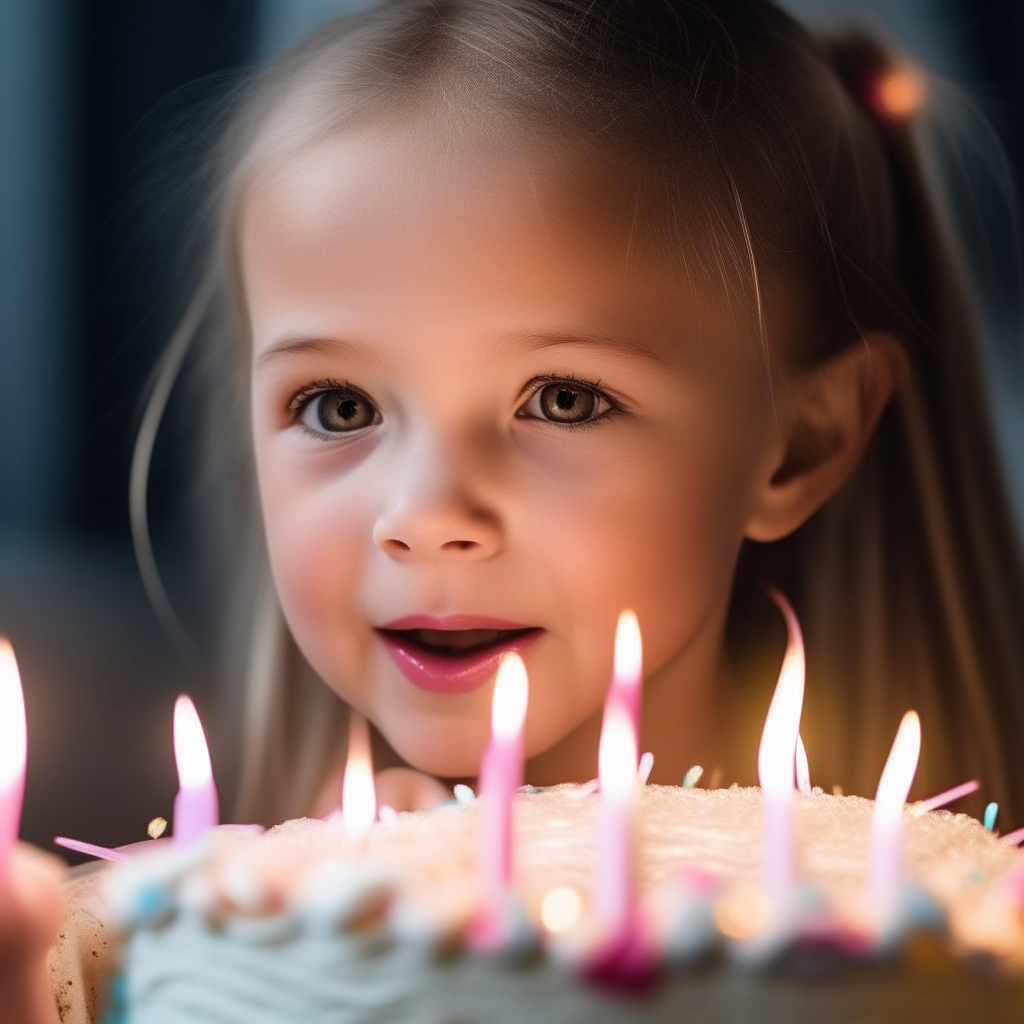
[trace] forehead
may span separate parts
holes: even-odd
[[[406,316],[418,309],[428,315],[447,299],[467,323],[478,316],[578,318],[601,320],[608,329],[698,332],[733,342],[748,334],[727,295],[719,289],[694,286],[685,251],[678,261],[655,255],[641,224],[640,195],[626,180],[562,148],[494,143],[469,145],[420,132],[350,132],[326,140],[255,174],[244,193],[239,216],[241,274],[256,346],[285,330],[317,333],[322,323],[346,322],[346,330],[382,329],[389,317]],[[551,328],[573,330],[582,325],[551,323]],[[372,316],[373,325],[357,322]]]

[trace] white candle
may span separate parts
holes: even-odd
[[[787,600],[779,592],[772,592],[771,596],[785,616],[788,635],[787,648],[776,687],[764,724],[758,755],[758,774],[765,801],[765,841],[762,879],[769,894],[776,902],[784,901],[795,875],[794,769],[804,691],[805,666],[803,641],[798,620]]]
[[[175,800],[173,819],[173,839],[176,844],[190,843],[220,823],[218,801],[207,744],[199,717],[190,698],[182,694],[176,701],[174,712],[174,749],[179,782],[179,790]]]
[[[615,937],[626,933],[632,921],[633,903],[633,856],[632,845],[633,807],[637,785],[638,749],[634,723],[625,708],[612,701],[605,711],[599,749],[600,805],[599,811],[597,861],[593,899],[597,921],[606,935]]]
[[[345,831],[354,838],[362,837],[375,821],[377,812],[375,788],[371,755],[369,726],[366,718],[354,710],[350,710],[347,759],[342,782],[342,812]]]
[[[5,878],[10,854],[18,836],[23,798],[27,752],[27,728],[21,680],[13,648],[6,638],[0,637],[0,882]]]
[[[899,891],[902,877],[902,841],[904,806],[915,774],[920,752],[921,734],[919,716],[912,710],[906,713],[901,722],[878,784],[872,820],[871,874],[870,878],[871,894],[876,912],[885,917],[890,913]]]

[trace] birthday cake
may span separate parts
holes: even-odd
[[[468,799],[428,812],[396,815],[355,840],[333,823],[301,818],[265,832],[219,828],[191,845],[163,845],[111,870],[104,884],[107,911],[124,938],[121,972],[107,1019],[124,1011],[131,1024],[409,1021],[436,1024],[491,1022],[720,1021],[939,1022],[1024,1020],[1024,856],[971,818],[942,811],[904,817],[904,886],[887,926],[879,931],[864,896],[870,862],[871,801],[816,793],[796,797],[799,881],[781,908],[760,887],[765,808],[760,789],[701,790],[647,785],[638,795],[634,821],[637,916],[650,969],[616,970],[593,927],[589,895],[593,880],[599,797],[578,786],[520,791],[514,809],[514,872],[503,943],[482,953],[471,940],[479,915],[478,864],[481,801]]]

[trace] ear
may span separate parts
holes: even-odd
[[[780,446],[755,497],[754,507],[746,528],[746,537],[759,541],[774,541],[794,531],[835,494],[854,471],[872,435],[882,411],[907,374],[909,366],[904,349],[893,337],[881,334],[868,335],[814,369],[797,374],[790,380],[787,409],[780,423]]]

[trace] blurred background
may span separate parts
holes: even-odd
[[[180,247],[188,214],[174,188],[181,148],[196,152],[189,120],[202,98],[228,86],[234,73],[272,56],[327,18],[368,4],[347,0],[0,0],[0,632],[12,637],[21,663],[30,723],[30,755],[22,836],[49,848],[55,833],[111,845],[143,839],[149,818],[170,815],[175,787],[170,726],[174,697],[190,691],[207,725],[223,807],[232,807],[240,731],[238,698],[219,685],[213,638],[216,590],[188,525],[198,497],[190,482],[188,409],[174,408],[158,442],[149,495],[150,517],[161,570],[200,655],[186,659],[166,637],[147,601],[131,549],[127,496],[129,463],[147,381],[182,305]],[[959,206],[970,213],[976,259],[994,312],[985,328],[993,407],[1019,518],[1024,525],[1024,375],[1016,305],[1016,228],[997,186],[1001,180],[1024,186],[1024,4],[1006,0],[785,0],[794,14],[815,25],[855,19],[872,24],[925,67],[948,81],[960,117],[970,122],[980,110],[993,126],[1003,152],[990,143],[955,189]]]

